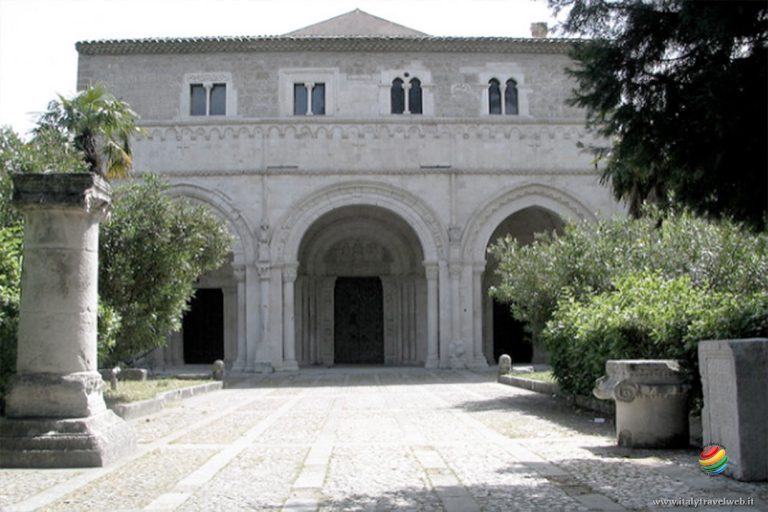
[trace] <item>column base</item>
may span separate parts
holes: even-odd
[[[133,451],[135,447],[135,438],[131,429],[127,423],[111,411],[107,410],[91,417],[63,419],[39,418],[14,418],[0,419],[0,467],[13,468],[48,468],[101,467],[109,464]]]
[[[468,363],[466,368],[473,369],[487,369],[489,366],[485,358],[481,356],[482,357],[477,357],[473,360]]]
[[[436,357],[431,359],[427,359],[425,366],[426,369],[435,369],[439,368],[439,361]]]
[[[294,360],[287,360],[283,362],[283,365],[280,371],[298,371],[299,367],[296,361]]]
[[[102,391],[104,384],[101,374],[96,370],[66,374],[45,373],[17,374],[12,378],[10,390],[7,397],[6,414],[7,418],[88,418],[104,412],[106,408],[103,398]]]
[[[244,371],[252,373],[258,373],[263,374],[272,373],[275,371],[271,363],[265,362],[255,362]]]

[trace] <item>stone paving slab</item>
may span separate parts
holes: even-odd
[[[629,450],[615,447],[612,422],[595,423],[596,413],[574,409],[563,400],[496,383],[493,372],[447,371],[381,367],[375,368],[313,369],[292,373],[241,377],[229,383],[228,389],[190,398],[158,413],[130,421],[140,440],[138,452],[106,468],[67,470],[0,470],[0,510],[143,510],[372,511],[395,510],[462,512],[518,510],[522,511],[667,510],[674,507],[654,499],[747,500],[747,507],[699,505],[700,510],[768,510],[768,484],[742,483],[723,477],[707,477],[697,468],[697,450]]]

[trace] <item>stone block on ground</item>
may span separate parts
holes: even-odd
[[[148,370],[140,368],[125,368],[120,372],[118,376],[119,380],[128,381],[143,381],[147,380],[148,374]]]
[[[704,407],[702,413],[703,445],[719,444],[726,449],[729,459],[725,474],[744,481],[768,481],[768,371],[768,338],[710,341],[700,342],[698,346],[699,363],[704,397]]]

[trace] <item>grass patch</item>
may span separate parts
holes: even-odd
[[[557,382],[554,376],[551,371],[538,371],[540,372],[516,373],[511,374],[515,377],[518,377],[533,380],[544,382],[555,383]]]
[[[119,381],[116,391],[111,389],[109,383],[105,383],[104,398],[108,404],[125,403],[139,401],[154,398],[157,394],[177,389],[189,387],[212,382],[211,380],[196,380],[169,378],[162,378],[143,381]]]

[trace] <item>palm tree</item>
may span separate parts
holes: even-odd
[[[109,93],[104,85],[100,83],[83,91],[69,100],[60,95],[57,100],[51,101],[46,112],[41,115],[35,132],[39,134],[46,130],[55,130],[65,136],[82,154],[89,171],[108,178],[124,178],[129,175],[132,167],[131,136],[141,134],[141,129],[137,126],[138,116],[125,101],[117,99]]]

